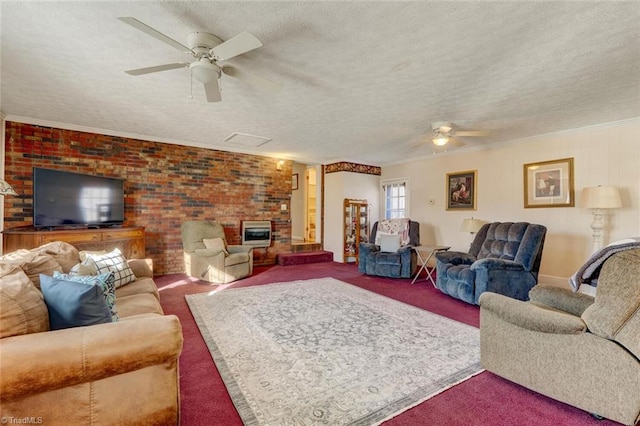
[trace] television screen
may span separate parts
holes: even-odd
[[[122,179],[103,177],[35,167],[33,171],[33,222],[35,227],[98,226],[107,226],[121,224],[124,220],[124,187]]]

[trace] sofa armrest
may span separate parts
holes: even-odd
[[[583,293],[574,293],[572,290],[558,287],[540,285],[536,285],[529,293],[530,302],[540,305],[545,305],[571,314],[577,316],[581,316],[586,309],[595,301],[594,297]]]
[[[192,252],[191,251],[191,255],[194,255],[198,257],[205,258],[209,258],[219,256],[225,257],[225,253],[224,249],[212,249],[207,248],[203,249],[197,249]]]
[[[228,245],[226,250],[230,253],[251,253],[254,247],[245,245]]]
[[[30,394],[34,394],[96,380],[141,369],[150,366],[176,362],[182,350],[183,340],[181,326],[177,317],[173,315],[140,318],[118,322],[9,337],[2,339],[0,346],[1,372],[0,399],[9,401]]]
[[[126,261],[131,268],[135,276],[139,278],[142,277],[146,277],[153,278],[153,259],[130,259]]]
[[[485,269],[488,270],[513,271],[524,271],[524,265],[511,260],[492,258],[483,258],[473,263],[471,270]]]
[[[517,326],[521,328],[537,332],[556,334],[581,334],[587,330],[586,325],[581,318],[570,314],[543,308],[532,303],[520,301],[497,293],[485,292],[480,296],[479,301],[481,312],[486,311],[490,312],[504,321]]]
[[[442,263],[457,265],[466,264],[471,264],[476,261],[476,257],[468,253],[452,251],[439,251],[435,253],[436,260]]]
[[[359,254],[361,255],[365,255],[372,252],[376,252],[380,251],[380,246],[373,243],[367,243],[361,242],[359,245]]]

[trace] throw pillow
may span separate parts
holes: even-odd
[[[221,238],[215,238],[211,239],[203,239],[204,244],[207,249],[211,249],[224,251],[227,255],[229,254],[227,250],[226,251],[225,241]]]
[[[54,330],[112,322],[112,317],[100,287],[96,285],[88,285],[78,282],[62,280],[45,275],[40,275],[40,281],[44,299],[49,311],[50,328]]]
[[[136,280],[137,279],[120,250],[116,248],[112,251],[108,253],[100,255],[96,254],[87,254],[87,259],[81,263],[88,265],[94,262],[98,274],[113,272],[115,279],[115,287],[118,288]]]
[[[382,234],[380,240],[380,252],[396,252],[401,246],[401,239],[400,235],[386,234]]]
[[[398,235],[393,233],[387,232],[379,232],[379,230],[376,234],[375,242],[375,245],[380,245],[381,241],[383,235],[389,236],[390,235]]]
[[[54,272],[53,278],[62,280],[78,282],[90,285],[98,285],[102,290],[105,301],[110,310],[113,322],[119,321],[119,318],[116,306],[115,279],[113,272],[96,275],[76,275]]]
[[[24,249],[20,249],[0,257],[0,263],[20,266],[25,273],[36,287],[40,288],[39,275],[42,274],[46,274],[51,275],[55,270],[62,272],[62,268],[52,256],[41,254],[35,251],[31,251]]]
[[[14,265],[5,267],[0,274],[0,338],[49,331],[49,318],[46,304],[43,299],[42,293],[38,290],[21,268]]]
[[[72,266],[78,262],[79,256],[78,250],[71,244],[61,241],[55,241],[43,245],[33,249],[30,251],[45,255],[50,255],[61,267],[63,272],[69,271]],[[39,272],[44,274],[51,275],[46,272]]]

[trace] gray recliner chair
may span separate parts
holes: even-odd
[[[369,275],[373,275],[394,278],[409,278],[415,274],[417,267],[417,257],[415,252],[412,247],[420,245],[420,240],[419,223],[414,221],[409,221],[409,244],[401,247],[393,252],[382,251],[382,247],[373,243],[360,243],[359,248],[359,254],[358,271]],[[373,225],[370,240],[375,242],[378,229],[378,221]]]
[[[185,271],[189,276],[210,282],[223,284],[232,282],[251,275],[253,268],[253,246],[227,245],[223,227],[216,221],[187,221],[181,225],[182,239],[184,254]]]

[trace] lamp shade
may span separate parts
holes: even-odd
[[[442,146],[448,143],[449,139],[449,138],[444,135],[440,133],[439,132],[433,140],[432,140],[434,144],[438,146]]]
[[[460,228],[460,231],[463,232],[475,233],[478,232],[483,225],[484,223],[483,221],[476,219],[472,218],[470,219],[464,219]]]
[[[17,196],[18,195],[12,187],[5,181],[1,179],[0,180],[0,195],[4,196],[9,195]]]
[[[582,206],[586,208],[599,209],[618,208],[622,207],[622,204],[619,192],[616,187],[608,186],[598,186],[596,187],[592,187],[584,188],[582,192]]]

